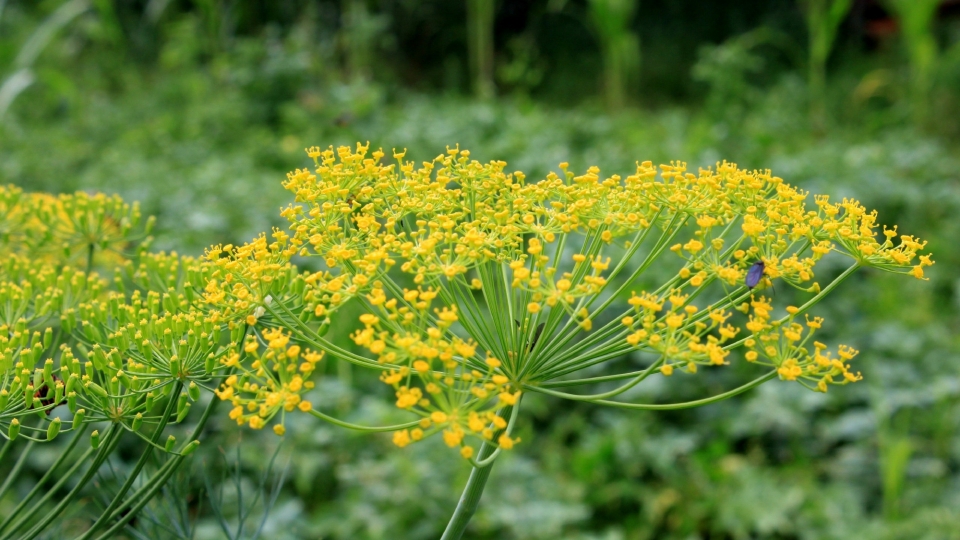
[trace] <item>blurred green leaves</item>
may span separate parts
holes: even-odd
[[[452,14],[438,4],[397,8],[387,20],[374,2],[362,3],[356,38],[341,33],[338,5],[326,3],[281,18],[284,1],[263,8],[241,1],[232,20],[210,7],[150,1],[143,45],[110,46],[101,3],[57,32],[32,64],[33,84],[17,94],[0,124],[0,182],[56,192],[100,189],[143,202],[143,213],[158,215],[157,247],[197,251],[211,243],[241,241],[278,223],[277,210],[287,200],[280,183],[287,171],[306,166],[304,146],[391,142],[419,160],[452,141],[471,149],[479,160],[502,159],[531,176],[543,175],[565,160],[575,169],[599,162],[620,173],[634,169],[636,160],[687,159],[693,169],[727,157],[746,167],[767,166],[789,182],[839,198],[851,195],[880,210],[880,220],[929,237],[939,264],[930,270],[931,286],[898,286],[882,275],[867,273],[851,283],[844,301],[822,304],[837,333],[858,336],[866,387],[826,396],[807,395],[776,385],[709,408],[660,416],[598,412],[570,405],[553,423],[538,415],[520,430],[536,431],[540,460],[526,458],[524,445],[500,465],[469,534],[471,538],[761,538],[960,538],[960,344],[956,330],[960,324],[960,233],[956,113],[960,95],[947,77],[928,79],[908,49],[904,70],[895,49],[867,53],[838,38],[830,39],[834,55],[825,74],[823,131],[809,131],[810,75],[803,68],[806,22],[796,10],[795,20],[717,36],[708,24],[663,11],[663,27],[692,26],[690,33],[675,32],[669,48],[691,39],[701,51],[695,70],[675,77],[701,82],[703,100],[666,99],[645,85],[643,96],[622,92],[624,102],[661,104],[655,108],[626,107],[611,115],[591,100],[596,74],[569,57],[570,71],[562,71],[547,36],[531,22],[520,41],[493,39],[497,81],[520,96],[485,102],[432,91],[429,69],[457,69],[428,58],[418,73],[384,70],[383,43],[406,21],[419,32],[439,24],[451,16],[465,30],[465,8]],[[279,538],[436,538],[453,505],[467,468],[442,458],[439,446],[420,455],[392,452],[387,437],[359,438],[305,418],[293,429],[290,476],[265,527]],[[5,82],[17,71],[15,59],[34,31],[64,3],[50,1],[35,9],[11,0],[0,15],[0,71]],[[359,423],[390,423],[389,411],[361,401],[341,387],[316,390]],[[640,3],[633,24],[616,23],[608,36],[631,34],[637,42],[667,32],[656,25],[637,27],[657,6]],[[245,439],[243,475],[258,479],[257,460],[272,451],[273,435]],[[904,20],[903,44],[936,39],[939,22],[927,10],[913,32]],[[586,6],[570,5],[544,15],[586,29]],[[684,392],[736,384],[738,372],[704,377]],[[572,31],[557,34],[603,66],[602,53]],[[218,537],[215,516],[201,504],[196,537]],[[911,125],[917,88],[928,96],[928,121],[920,128]],[[538,99],[552,87],[583,90],[560,106]],[[55,458],[52,448],[24,466],[38,478]],[[644,41],[644,78],[658,66],[649,52],[660,44]],[[465,56],[465,41],[425,45]],[[228,422],[214,426],[227,445],[236,428]],[[948,53],[936,54],[936,74],[947,74]],[[641,73],[625,63],[619,70],[621,82]],[[529,409],[557,407],[556,402],[540,397]],[[202,446],[193,459],[214,461]],[[120,8],[116,20],[129,25],[128,14]],[[214,488],[221,481],[217,469],[208,478]],[[660,386],[649,391],[659,397],[672,390]],[[274,22],[256,26],[258,13]],[[0,513],[16,504],[0,500]]]

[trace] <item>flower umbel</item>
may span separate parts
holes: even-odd
[[[847,364],[856,352],[841,346],[835,360],[818,341],[808,345],[822,321],[806,312],[859,266],[922,277],[922,268],[934,264],[919,240],[885,231],[881,241],[875,238],[877,216],[850,199],[834,204],[819,195],[808,208],[808,195],[767,171],[745,171],[726,161],[692,174],[681,161],[657,167],[642,161],[631,175],[603,177],[595,166],[578,175],[566,166],[533,183],[520,172],[507,172],[507,163],[471,161],[469,151],[453,148],[418,166],[399,151],[389,163],[384,152],[361,146],[307,150],[316,168],[291,172],[284,184],[296,200],[280,213],[290,221],[289,234],[275,231],[273,244],[262,238],[243,248],[215,248],[210,255],[220,272],[208,285],[207,301],[254,324],[268,311],[272,321],[336,359],[379,370],[381,380],[394,388],[397,407],[419,419],[417,427],[396,431],[393,441],[403,447],[436,433],[471,460],[474,454],[469,438],[506,450],[514,444],[506,412],[527,391],[628,408],[665,408],[671,405],[625,403],[609,400],[656,373],[664,376],[728,364],[740,358],[772,369],[759,382],[774,376],[818,390],[860,379]],[[572,379],[578,371],[628,355],[647,360],[645,370],[602,378],[626,381],[618,389],[594,395],[570,394],[553,389],[592,383],[591,379]],[[370,356],[348,354],[321,336],[333,317],[348,304],[362,310],[351,340]],[[785,316],[757,291],[780,281],[809,296],[801,307],[788,307]],[[850,257],[852,266],[826,286],[816,281],[815,265],[829,253]],[[672,277],[652,289],[634,288],[653,264],[672,270]],[[291,256],[318,257],[326,269],[299,275],[290,262]],[[755,288],[744,284],[747,269],[762,260],[762,278]],[[297,283],[297,293],[271,283]],[[616,300],[626,295],[630,298],[623,308]]]

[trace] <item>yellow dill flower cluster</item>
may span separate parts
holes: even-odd
[[[430,308],[438,292],[432,289],[404,289],[401,297],[390,297],[384,292],[382,283],[375,283],[367,301],[378,310],[378,314],[369,313],[359,316],[364,328],[355,332],[351,337],[355,343],[377,356],[377,361],[389,368],[380,374],[380,380],[396,389],[396,407],[416,413],[421,419],[418,427],[396,431],[393,441],[402,447],[441,431],[444,442],[451,447],[458,447],[465,458],[473,457],[475,449],[467,441],[467,436],[510,449],[518,440],[502,432],[494,443],[494,436],[506,426],[504,419],[497,414],[502,407],[515,405],[522,392],[512,388],[507,377],[497,370],[502,363],[490,354],[481,360],[475,343],[455,335],[449,330],[459,319],[456,307]]]
[[[303,284],[290,260],[297,251],[296,246],[290,243],[287,233],[281,231],[273,231],[273,242],[269,242],[265,235],[260,235],[252,241],[240,246],[218,245],[207,250],[205,257],[207,262],[203,276],[205,280],[203,297],[206,303],[217,308],[230,320],[239,320],[252,327],[265,312],[265,304],[274,297],[297,296],[302,292]]]
[[[309,380],[318,363],[323,357],[323,353],[305,349],[290,341],[290,334],[279,328],[263,330],[262,337],[264,344],[260,343],[256,335],[248,336],[241,350],[235,350],[220,361],[223,365],[236,371],[227,377],[216,393],[221,400],[230,401],[234,406],[228,415],[240,425],[245,424],[254,429],[261,429],[279,413],[281,417],[280,423],[274,425],[273,430],[278,435],[283,435],[285,431],[283,420],[285,413],[297,410],[305,412],[312,410],[311,403],[302,399],[303,394],[314,387],[314,382]],[[243,355],[248,361],[240,361]]]
[[[595,166],[578,176],[566,164],[535,183],[519,172],[507,172],[506,163],[471,161],[469,151],[454,148],[417,166],[398,151],[389,163],[384,152],[358,144],[356,148],[308,148],[315,169],[290,172],[284,184],[296,200],[280,213],[290,221],[290,234],[275,232],[272,244],[262,237],[244,248],[215,248],[207,256],[217,268],[206,288],[206,301],[252,325],[269,311],[271,324],[282,326],[337,358],[382,371],[380,379],[394,387],[397,407],[420,416],[422,425],[397,431],[394,440],[400,447],[441,431],[446,442],[471,458],[475,449],[463,442],[468,434],[506,449],[513,443],[503,414],[527,389],[600,402],[601,398],[551,392],[547,388],[580,383],[567,377],[585,368],[634,353],[651,356],[650,368],[620,390],[600,395],[615,396],[655,371],[669,377],[677,367],[692,373],[699,367],[729,364],[733,349],[745,346],[746,359],[774,367],[782,379],[809,382],[816,390],[858,379],[843,361],[825,360],[822,346],[811,352],[804,347],[819,319],[810,319],[806,331],[793,321],[839,282],[823,287],[814,280],[816,263],[832,251],[853,258],[854,268],[864,266],[922,277],[922,268],[934,263],[919,241],[884,228],[884,242],[875,240],[876,214],[847,199],[837,205],[818,195],[814,210],[806,206],[808,195],[767,171],[745,171],[728,162],[692,174],[681,161],[658,167],[640,162],[632,175],[603,177]],[[761,263],[761,287],[779,280],[815,296],[783,321],[771,321],[768,300],[756,298],[745,280],[747,270]],[[347,304],[360,305],[363,312],[351,340],[374,358],[352,355],[321,337],[332,316]],[[654,263],[675,268],[673,277],[649,290],[629,290]],[[299,275],[289,260],[294,255],[319,257],[327,269]],[[750,300],[755,308],[747,322],[737,323],[731,310]],[[612,314],[613,300],[629,292],[628,310]],[[263,408],[262,397],[243,405],[249,412]],[[840,359],[849,360],[850,349],[841,347]],[[277,280],[293,285],[274,287]]]
[[[771,320],[772,306],[767,298],[760,296],[737,308],[751,313],[746,328],[753,334],[743,342],[748,351],[744,354],[747,361],[774,367],[781,380],[796,381],[811,389],[826,392],[829,385],[843,385],[863,379],[861,374],[850,371],[850,365],[846,363],[857,355],[857,351],[846,345],[840,345],[837,350],[838,359],[833,358],[826,345],[813,340],[813,352],[808,344],[823,322],[823,318],[806,316],[804,324],[795,320],[799,310],[796,306],[787,306],[788,317],[778,320]]]
[[[703,311],[688,301],[690,297],[676,290],[662,298],[648,293],[631,297],[628,302],[636,312],[620,319],[628,334],[625,339],[630,346],[657,352],[663,361],[658,370],[665,376],[671,376],[677,366],[693,373],[697,372],[697,365],[725,365],[729,351],[722,346],[736,336],[740,329],[726,323],[732,314],[721,309]],[[664,308],[668,301],[670,307]]]
[[[900,235],[898,243],[893,244],[898,235],[896,225],[891,229],[883,228],[884,241],[880,243],[876,239],[877,219],[877,211],[868,212],[857,200],[845,199],[840,203],[831,204],[826,196],[816,196],[816,203],[825,219],[822,229],[827,240],[832,241],[864,265],[904,274],[905,268],[909,268],[908,272],[915,277],[923,279],[923,268],[934,264],[930,254],[917,256],[927,243],[908,235]],[[918,263],[909,267],[916,258]]]
[[[119,197],[80,192],[55,196],[37,193],[25,193],[15,186],[0,186],[0,241],[5,251],[49,262],[72,264],[79,266],[96,264],[111,266],[120,263],[131,254],[129,250],[133,247],[144,249],[149,243],[149,234],[154,222],[152,217],[141,226],[142,218],[138,203],[128,204]]]

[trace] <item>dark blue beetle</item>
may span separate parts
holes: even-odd
[[[745,281],[746,286],[751,289],[758,285],[762,279],[765,271],[765,265],[763,261],[757,260],[749,269],[746,276]]]

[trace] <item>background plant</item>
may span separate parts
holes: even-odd
[[[629,30],[629,25],[635,14],[637,2],[619,0],[591,0],[588,7],[589,17],[599,41],[603,60],[603,91],[607,105],[616,110],[624,105],[632,87],[636,86],[640,68],[640,44],[637,35]]]
[[[389,15],[388,40],[378,42],[374,77],[366,86],[346,83],[337,35],[341,15],[335,2],[322,2],[302,11],[289,2],[236,3],[226,41],[215,55],[197,52],[196,11],[188,4],[170,3],[153,26],[122,33],[143,41],[103,46],[99,11],[90,11],[60,32],[35,63],[38,82],[18,98],[0,126],[0,172],[5,180],[39,191],[72,192],[79,188],[119,192],[159,218],[154,246],[199,255],[210,243],[241,243],[281,222],[276,210],[288,200],[277,179],[308,162],[301,149],[312,143],[408,147],[409,155],[429,158],[451,141],[458,141],[482,161],[498,158],[538,178],[566,159],[576,171],[598,162],[611,172],[632,171],[638,154],[659,163],[687,155],[694,170],[726,156],[747,167],[768,166],[806,190],[857,198],[906,230],[923,231],[940,261],[929,273],[931,284],[894,281],[868,270],[845,282],[845,294],[818,304],[834,336],[854,337],[865,381],[821,398],[777,384],[701,410],[622,415],[527,393],[519,434],[537,445],[521,444],[501,458],[469,534],[479,538],[535,538],[539,527],[571,537],[635,536],[682,537],[705,534],[800,535],[807,537],[949,537],[954,534],[956,409],[955,278],[956,195],[954,55],[957,23],[946,5],[933,25],[945,53],[930,104],[937,112],[921,130],[910,125],[909,72],[895,33],[875,7],[853,9],[842,27],[827,72],[826,129],[810,133],[803,63],[767,45],[751,49],[765,60],[762,71],[743,79],[755,96],[741,114],[702,106],[714,87],[691,83],[690,70],[702,45],[720,44],[756,27],[780,32],[801,52],[808,42],[800,3],[644,4],[633,23],[643,42],[642,86],[631,106],[610,117],[596,108],[601,59],[580,3],[553,2],[516,9],[497,4],[496,59],[519,31],[537,45],[541,82],[518,92],[505,85],[500,99],[483,105],[469,100],[462,4],[370,5],[371,12]],[[388,436],[349,437],[311,417],[291,417],[287,425],[300,450],[268,527],[285,537],[437,537],[424,523],[444,524],[470,469],[468,462],[447,459],[442,440],[424,441],[417,452],[395,452]],[[911,419],[897,428],[913,442],[894,519],[882,516],[878,429],[886,410]],[[354,379],[364,392],[345,388],[332,362],[319,387],[354,424],[399,423],[380,382]],[[5,70],[38,22],[60,5],[11,2],[0,17],[0,58]],[[652,400],[694,399],[722,385],[729,389],[750,379],[734,365],[724,370],[702,372],[682,386],[662,387],[649,379],[637,396]],[[44,445],[31,453],[12,492],[23,496],[44,472],[54,446]],[[246,432],[243,456],[244,475],[259,477],[257,454],[271,454],[276,436]],[[198,454],[231,446],[236,427],[215,422]],[[219,537],[212,513],[203,504],[196,515],[198,538]],[[155,20],[120,10],[124,28]],[[350,348],[349,327],[332,327],[330,336]],[[193,484],[191,500],[202,500],[202,482]],[[784,500],[773,509],[754,501]]]
[[[824,108],[826,85],[826,63],[832,49],[840,26],[852,6],[852,0],[810,0],[806,5],[807,28],[809,33],[808,82],[810,86],[811,104],[811,116],[814,122],[822,124],[825,113]]]

